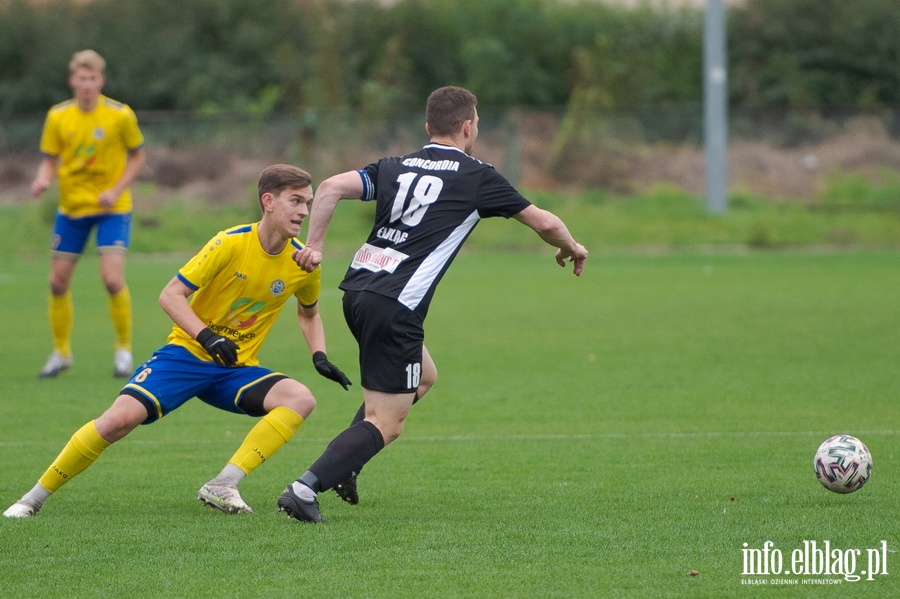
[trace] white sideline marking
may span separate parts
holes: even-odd
[[[400,438],[410,442],[459,442],[490,441],[593,440],[615,439],[619,440],[662,439],[734,438],[781,437],[820,437],[824,439],[838,433],[831,431],[732,431],[728,432],[698,431],[692,432],[639,433],[594,433],[582,434],[476,435],[426,436],[405,435]],[[159,444],[172,445],[206,445],[217,444],[223,441],[232,441],[236,438],[234,432],[227,431],[218,435],[210,433],[210,439],[191,439],[174,441],[170,439],[144,439],[125,441],[128,444],[155,445]],[[877,436],[900,436],[900,430],[851,430],[846,433],[862,438]],[[46,445],[48,441],[0,441],[0,447],[16,447],[30,445]],[[328,443],[332,439],[326,438],[301,437],[304,442]]]
[[[618,439],[622,440],[635,439],[681,439],[714,438],[721,437],[725,438],[786,437],[821,437],[825,438],[838,434],[832,431],[741,431],[721,432],[699,431],[697,432],[638,433],[600,433],[578,434],[544,434],[522,435],[477,435],[439,436],[410,436],[407,441],[466,441],[489,440],[567,440]],[[900,435],[900,431],[894,430],[875,431],[871,430],[848,433],[858,437],[864,437],[880,435],[889,436]]]

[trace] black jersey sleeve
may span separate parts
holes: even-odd
[[[489,165],[485,165],[482,174],[482,180],[479,190],[477,201],[478,214],[483,218],[499,216],[509,218],[522,211],[532,203],[518,192],[506,178]]]

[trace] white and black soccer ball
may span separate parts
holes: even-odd
[[[819,447],[814,456],[813,464],[816,476],[820,483],[827,489],[836,493],[845,494],[859,490],[869,480],[872,470],[872,457],[866,445],[856,437],[844,434],[834,436],[824,441]]]

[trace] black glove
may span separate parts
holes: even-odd
[[[237,366],[237,354],[239,347],[234,341],[228,338],[215,334],[207,327],[197,334],[196,339],[213,359],[217,363],[224,366]]]
[[[312,357],[313,363],[318,373],[324,377],[339,383],[346,391],[352,383],[344,373],[335,365],[328,361],[326,354],[320,351],[316,351]]]

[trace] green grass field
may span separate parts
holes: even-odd
[[[237,517],[209,511],[194,498],[197,488],[221,469],[253,421],[219,412],[197,401],[110,448],[93,467],[59,491],[33,520],[0,521],[0,594],[9,597],[361,597],[408,598],[853,596],[900,597],[900,536],[897,525],[900,470],[900,251],[811,251],[640,254],[595,252],[580,280],[556,267],[550,254],[474,252],[461,255],[440,288],[427,323],[427,344],[439,367],[439,381],[430,395],[413,409],[404,436],[373,460],[360,477],[361,505],[347,506],[330,493],[320,499],[328,525],[302,525],[276,512],[275,501],[285,484],[300,474],[350,419],[362,398],[357,385],[347,392],[316,374],[289,309],[263,349],[263,363],[308,383],[319,399],[318,409],[291,443],[244,481],[241,492],[257,513]],[[36,375],[50,348],[46,316],[46,259],[0,261],[0,292],[9,317],[0,366],[4,388],[0,405],[0,509],[31,487],[74,430],[106,408],[122,384],[111,377],[112,333],[94,259],[87,257],[76,275],[75,369],[56,380],[39,381]],[[866,549],[886,547],[886,573],[856,582],[823,575],[744,576],[742,550],[772,541],[790,568],[790,556],[808,540],[843,550],[862,550],[855,572],[866,569]],[[170,324],[155,300],[183,259],[134,254],[127,267],[135,303],[135,355],[140,360],[164,342]],[[827,492],[815,479],[810,461],[819,442],[840,431],[861,436],[875,456],[872,480],[861,491],[845,497]],[[333,254],[326,263],[326,290],[321,301],[333,360],[358,381],[354,346],[340,315],[337,283],[349,254]]]

